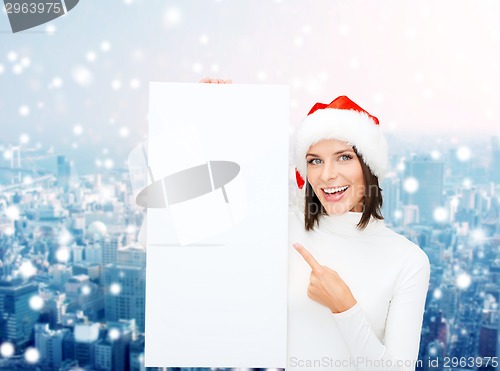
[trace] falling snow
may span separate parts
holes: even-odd
[[[443,222],[447,221],[448,217],[448,213],[446,209],[442,207],[439,207],[435,209],[433,213],[434,220],[437,222]]]
[[[10,219],[14,221],[17,220],[19,220],[20,216],[20,211],[18,207],[13,205],[11,206],[9,206],[5,211],[6,216]]]
[[[83,132],[83,127],[80,125],[75,125],[73,128],[73,133],[77,136],[81,135]]]
[[[9,358],[13,356],[15,351],[15,349],[14,345],[10,342],[3,342],[0,346],[0,355],[5,358]]]
[[[469,147],[465,146],[462,146],[457,149],[456,154],[457,159],[463,162],[470,160],[472,153]]]
[[[28,116],[30,113],[30,108],[26,105],[24,105],[19,108],[19,114],[22,116]]]
[[[456,282],[456,286],[460,289],[467,289],[471,284],[471,278],[469,274],[465,273],[462,273],[458,275],[455,282]]]
[[[120,336],[120,331],[118,329],[114,328],[113,328],[109,330],[108,335],[111,340],[117,340]]]
[[[91,84],[93,79],[92,74],[86,67],[82,66],[78,66],[74,68],[72,72],[72,76],[76,83],[82,86],[88,86]]]
[[[42,309],[44,305],[44,300],[39,295],[35,295],[31,297],[29,301],[30,308],[36,311],[38,311]]]
[[[27,279],[28,278],[33,276],[37,273],[37,269],[33,265],[31,261],[27,260],[28,261],[23,261],[20,267],[19,266],[19,270],[22,276]]]
[[[114,283],[110,285],[109,290],[112,295],[119,295],[121,292],[121,285],[118,283]]]
[[[60,247],[56,252],[56,257],[57,261],[61,263],[65,263],[69,261],[70,255],[70,251],[69,249],[65,247]]]
[[[30,347],[28,348],[27,348],[24,354],[24,358],[26,361],[27,362],[31,364],[34,364],[38,362],[40,358],[40,354],[38,350],[36,348]]]
[[[405,179],[403,183],[403,188],[406,192],[411,194],[417,192],[417,191],[419,187],[419,183],[417,179],[413,177],[409,177]]]

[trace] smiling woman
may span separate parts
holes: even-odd
[[[297,131],[296,142],[297,185],[302,189],[305,184],[305,207],[303,211],[291,211],[289,223],[289,239],[296,251],[291,248],[289,256],[288,370],[308,370],[310,366],[294,360],[301,359],[332,361],[315,363],[314,370],[414,370],[416,366],[425,300],[429,282],[430,268],[427,256],[418,246],[386,227],[381,214],[382,196],[379,181],[387,171],[387,158],[386,143],[380,131],[378,119],[343,95],[329,104],[317,103]]]
[[[311,146],[306,156],[307,164],[306,204],[305,208],[306,212],[305,223],[306,230],[312,229],[318,222],[321,215],[343,214],[348,211],[363,212],[358,226],[361,230],[366,227],[371,217],[378,219],[383,219],[380,210],[382,206],[382,191],[379,186],[378,179],[370,170],[358,153],[355,147],[346,142],[334,139],[326,139]]]
[[[364,185],[364,179],[359,159],[352,148],[347,143],[334,139],[330,139],[321,141],[311,146],[306,156],[307,162],[307,178],[309,183],[328,214],[342,214],[348,211],[352,211],[361,212],[363,207]]]

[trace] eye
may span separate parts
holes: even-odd
[[[313,158],[307,161],[309,164],[316,165],[321,163],[322,161],[320,159],[316,158]]]
[[[346,161],[352,159],[352,156],[351,155],[343,154],[345,155],[341,155],[339,158],[339,160],[344,161]]]

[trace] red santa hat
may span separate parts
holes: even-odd
[[[312,108],[298,129],[296,136],[295,150],[296,164],[296,178],[299,188],[303,187],[307,174],[306,154],[311,146],[324,139],[336,139],[348,142],[351,145],[356,146],[357,151],[361,156],[364,162],[380,180],[384,177],[388,167],[387,144],[379,126],[379,120],[370,114],[346,96],[341,96],[333,100],[330,104],[316,103]]]

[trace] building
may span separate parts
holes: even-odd
[[[105,295],[105,316],[107,321],[117,321],[121,319],[135,319],[139,330],[143,333],[145,324],[145,267],[113,264],[107,264],[104,269]]]
[[[383,200],[382,214],[387,222],[394,225],[398,224],[400,218],[397,217],[397,211],[401,210],[400,200],[401,198],[401,184],[400,180],[395,173],[389,173],[384,179],[381,184]]]
[[[137,339],[133,340],[130,344],[129,357],[130,371],[145,371],[144,360],[145,337],[142,333]]]
[[[74,331],[74,357],[78,362],[80,366],[88,366],[93,367],[95,363],[95,345],[97,344],[99,337],[99,323],[95,323],[91,324],[79,324],[75,326]]]
[[[66,189],[69,187],[70,178],[71,174],[71,167],[70,162],[64,157],[66,156],[58,156],[57,159],[57,185]]]
[[[434,212],[437,207],[443,206],[443,183],[444,167],[441,161],[434,160],[426,156],[416,156],[405,163],[405,178],[415,178],[418,183],[418,187],[414,192],[402,191],[402,200],[404,205],[414,205],[418,206],[419,212],[419,219],[420,223],[434,223]]]
[[[492,149],[490,167],[490,180],[497,184],[500,184],[500,136],[495,136],[491,138],[491,145]]]
[[[0,342],[8,340],[13,343],[16,349],[20,350],[25,348],[33,339],[33,328],[40,315],[39,313],[31,308],[29,304],[31,297],[38,294],[38,286],[34,283],[23,283],[16,281],[7,282],[3,281],[0,284]]]
[[[102,264],[104,265],[112,263],[117,263],[118,248],[122,245],[120,243],[121,239],[121,235],[111,235],[106,237],[99,242],[102,250]]]
[[[50,330],[48,324],[44,323],[37,323],[35,326],[35,346],[40,353],[41,362],[52,368],[58,368],[62,364],[63,358],[63,340],[65,333],[69,331],[68,329],[54,330]]]
[[[95,366],[96,370],[109,370],[109,371],[113,370],[112,365],[112,344],[110,340],[106,339],[101,339],[96,343],[95,348]]]
[[[50,285],[56,288],[62,289],[71,277],[73,275],[71,267],[61,264],[55,264],[49,267],[49,273],[50,277],[49,281]]]

